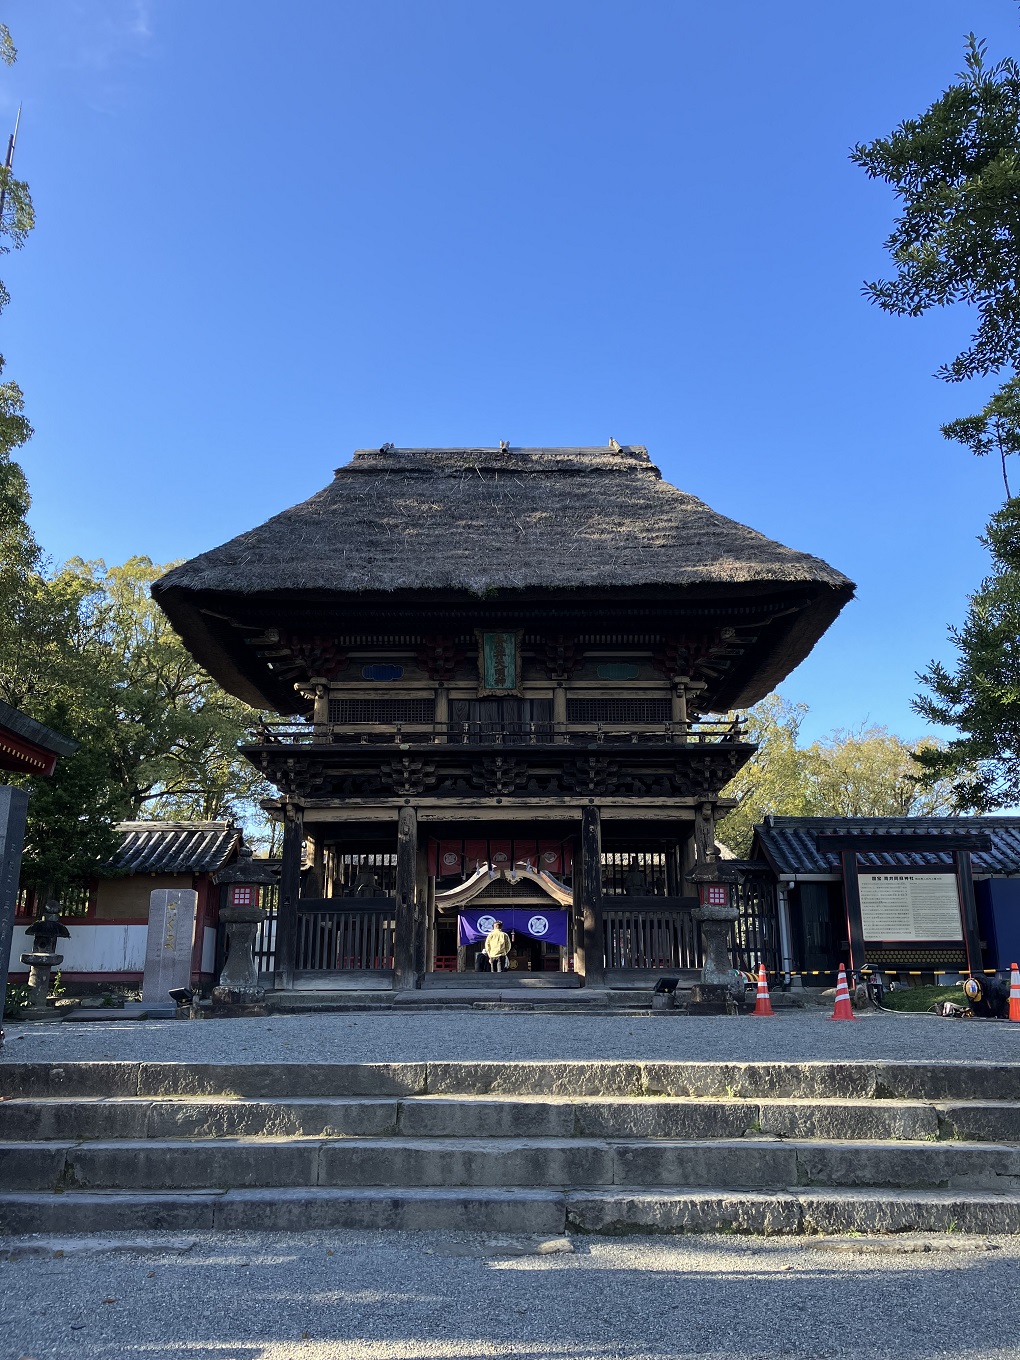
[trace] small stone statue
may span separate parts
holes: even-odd
[[[645,877],[635,855],[631,860],[623,879],[623,887],[625,895],[636,896],[647,896]]]

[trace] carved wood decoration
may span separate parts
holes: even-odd
[[[542,652],[542,660],[546,674],[550,680],[561,683],[570,679],[580,664],[582,658],[576,638],[569,635],[559,634],[545,640]]]
[[[283,634],[280,642],[286,646],[293,657],[307,672],[309,678],[335,679],[346,670],[349,663],[346,651],[339,647],[335,638],[321,635],[305,635]]]
[[[249,758],[282,793],[337,802],[425,797],[477,800],[481,797],[508,799],[538,797],[580,802],[591,798],[622,797],[640,802],[677,798],[713,800],[752,754],[754,747],[743,743],[677,746],[655,751],[632,747],[581,755],[567,748],[520,755],[455,746],[430,746],[421,751],[403,753],[369,752],[362,748],[264,746],[245,750]]]
[[[670,680],[683,675],[694,677],[699,675],[715,678],[724,673],[743,652],[745,648],[756,641],[756,636],[738,636],[734,628],[724,627],[710,633],[685,635],[669,638],[658,646],[653,653],[653,666]]]
[[[529,770],[526,764],[515,757],[500,756],[484,757],[474,767],[468,779],[472,787],[483,790],[487,796],[508,795],[525,790],[529,783]]]
[[[431,635],[425,637],[416,654],[418,664],[429,678],[436,683],[444,684],[449,682],[465,662],[465,649],[457,644],[453,637],[446,635]]]

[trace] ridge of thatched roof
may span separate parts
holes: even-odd
[[[695,586],[700,584],[801,583],[830,586],[848,598],[853,583],[820,559],[786,547],[711,509],[704,502],[666,482],[641,445],[603,448],[360,449],[323,490],[249,531],[174,568],[154,586],[154,593],[206,591],[248,594],[270,591],[378,592],[452,590],[481,594],[507,590]]]

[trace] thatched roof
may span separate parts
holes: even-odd
[[[157,598],[170,589],[249,593],[276,590],[381,591],[452,589],[480,594],[498,590],[694,585],[700,583],[811,582],[849,591],[849,580],[820,559],[788,548],[716,512],[695,497],[665,482],[643,447],[619,448],[408,449],[360,450],[321,492],[238,537],[175,568],[156,585]]]
[[[746,656],[738,679],[718,695],[722,705],[752,703],[802,660],[854,591],[850,580],[818,558],[793,550],[715,512],[700,500],[664,481],[643,446],[597,448],[379,449],[358,451],[321,492],[230,541],[175,568],[153,586],[153,593],[198,659],[231,691],[255,705],[294,708],[293,692],[246,648],[230,621],[258,619],[278,627],[329,628],[355,610],[386,609],[414,599],[474,601],[479,609],[537,594],[572,600],[655,596],[659,599],[785,599],[762,649]]]

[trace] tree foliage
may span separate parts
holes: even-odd
[[[920,678],[929,692],[915,700],[915,709],[931,721],[956,728],[961,734],[942,747],[921,752],[920,758],[931,778],[959,775],[954,800],[956,809],[983,812],[1020,803],[1020,498],[1012,498],[991,519],[983,541],[991,552],[993,570],[970,600],[963,627],[949,629],[959,654],[955,673],[934,661]]]
[[[872,178],[883,179],[891,186],[903,209],[885,243],[896,267],[896,277],[865,284],[865,295],[888,313],[917,317],[932,308],[963,302],[975,308],[978,323],[969,345],[937,373],[951,382],[1015,366],[1020,347],[1020,68],[1011,57],[989,66],[985,43],[969,34],[963,72],[921,117],[903,121],[891,135],[854,147],[850,158]]]
[[[808,706],[791,704],[777,694],[770,695],[748,713],[748,736],[759,745],[757,753],[724,790],[724,796],[739,798],[739,805],[719,823],[719,838],[740,856],[749,854],[755,826],[768,814],[788,816],[893,816],[934,815],[952,810],[954,787],[953,776],[940,777],[930,782],[918,759],[931,748],[931,742],[906,743],[879,725],[837,730],[824,739],[802,747],[798,739]]]
[[[262,821],[257,801],[271,789],[236,749],[250,733],[256,714],[224,691],[196,664],[149,595],[149,584],[166,569],[138,556],[118,568],[76,560],[50,575],[30,572],[22,598],[21,639],[30,645],[0,647],[0,697],[79,742],[79,752],[60,761],[53,777],[27,780],[32,789],[23,870],[24,881],[38,887],[59,887],[87,876],[114,848],[113,822],[139,816],[194,819],[236,818],[254,825]]]

